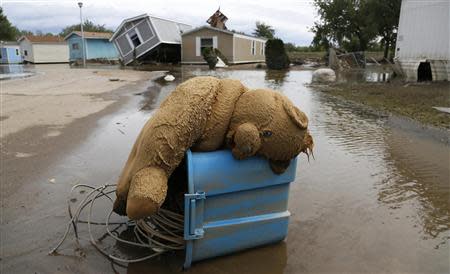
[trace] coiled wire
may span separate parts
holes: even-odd
[[[105,256],[114,263],[124,267],[121,263],[132,263],[144,261],[162,254],[169,251],[184,249],[184,240],[183,236],[184,228],[184,219],[183,215],[161,208],[157,213],[149,217],[135,221],[111,222],[111,216],[114,214],[112,209],[107,214],[104,222],[96,222],[92,221],[93,208],[96,201],[101,198],[105,198],[111,202],[111,209],[114,200],[109,196],[115,192],[116,184],[107,184],[96,187],[84,184],[78,184],[72,187],[68,201],[68,211],[70,219],[67,224],[65,232],[58,243],[48,254],[56,255],[57,251],[67,238],[72,227],[75,235],[77,244],[79,245],[78,224],[82,223],[87,224],[90,242],[101,254]],[[92,225],[101,225],[105,227],[106,233],[102,238],[109,236],[118,242],[126,244],[135,247],[148,248],[151,254],[136,258],[131,259],[127,258],[122,258],[107,252],[102,249],[94,238],[92,231]],[[71,203],[74,191],[81,188],[89,190],[83,200],[78,205],[74,212]],[[122,226],[127,226],[133,229],[135,241],[126,240],[120,237],[116,230]],[[87,206],[88,210],[87,220],[81,220],[80,215]],[[115,229],[111,230],[111,225],[117,225]]]

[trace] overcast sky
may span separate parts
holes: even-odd
[[[221,10],[229,19],[227,23],[228,28],[251,34],[256,21],[262,21],[274,27],[277,36],[281,38],[286,42],[290,42],[300,45],[309,45],[312,39],[312,33],[308,31],[315,19],[316,13],[311,1],[293,0],[182,0],[154,0],[150,1],[114,0],[83,0],[83,17],[99,24],[103,24],[114,30],[123,19],[146,13],[170,19],[176,20],[196,26],[204,25],[209,17],[220,6]],[[79,9],[76,0],[57,0],[49,1],[27,0],[0,0],[3,9],[10,22],[19,28],[33,31],[40,30],[47,32],[59,33],[64,26],[79,23]]]

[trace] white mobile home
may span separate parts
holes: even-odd
[[[181,33],[191,29],[192,26],[174,21],[146,14],[143,14],[138,16],[126,19],[121,23],[110,39],[114,44],[118,50],[122,61],[126,65],[136,59],[143,58],[159,48],[164,47],[170,51],[177,51],[176,55],[180,60],[181,37]]]
[[[18,41],[20,46],[20,49],[22,56],[24,62],[35,63],[67,63],[69,60],[69,49],[67,44],[62,37],[56,36],[39,36],[28,35],[20,37]]]
[[[403,0],[401,7],[400,18],[397,38],[395,59],[400,65],[408,81],[426,81],[430,80],[435,81],[450,80],[450,46],[449,42],[450,38],[450,0],[429,1]]]

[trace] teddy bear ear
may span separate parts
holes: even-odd
[[[288,99],[284,99],[283,102],[283,106],[286,112],[293,122],[301,129],[306,129],[308,126],[308,119],[305,113],[300,110],[291,103]]]

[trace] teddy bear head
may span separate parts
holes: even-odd
[[[313,140],[308,131],[308,119],[306,115],[296,107],[293,104],[287,97],[275,91],[260,89],[245,92],[238,100],[233,113],[230,123],[229,130],[226,137],[226,145],[230,147],[235,158],[242,159],[255,155],[259,155],[263,156],[269,160],[272,170],[276,173],[282,173],[289,166],[290,160],[294,158],[302,152],[306,153],[308,157],[313,147]]]

